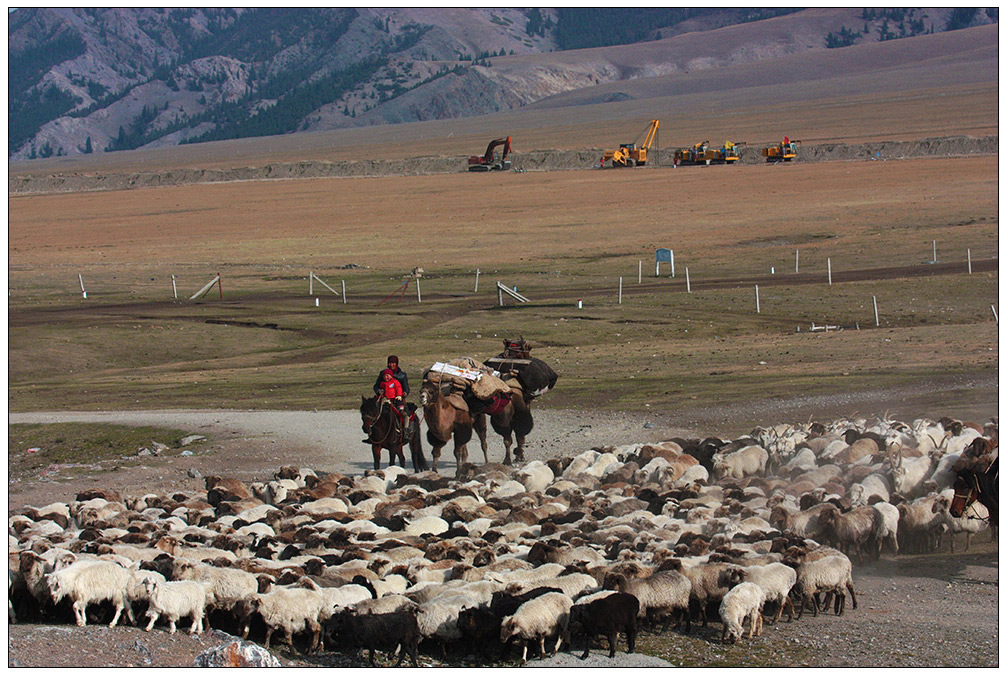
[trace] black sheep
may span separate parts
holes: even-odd
[[[345,648],[367,648],[369,652],[369,664],[374,667],[374,651],[379,649],[391,653],[400,645],[401,651],[395,666],[400,666],[408,653],[413,667],[418,667],[417,658],[419,641],[421,637],[416,616],[413,610],[392,613],[356,615],[347,610],[334,614],[327,622],[324,631],[326,649],[330,643]]]
[[[586,659],[589,655],[590,642],[595,635],[606,635],[609,643],[609,657],[614,658],[617,640],[619,632],[626,632],[627,652],[631,654],[634,650],[637,627],[637,615],[639,611],[639,601],[634,595],[618,592],[587,603],[573,605],[570,615],[570,631],[576,626],[585,634],[585,649],[581,659]]]

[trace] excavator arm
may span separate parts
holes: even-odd
[[[503,159],[504,161],[511,151],[511,136],[492,140],[488,145],[483,158],[486,163],[489,163],[493,161],[493,152],[496,147],[503,145],[502,161]]]
[[[511,165],[507,158],[511,151],[511,136],[495,139],[489,142],[484,155],[480,156],[474,155],[469,157],[468,166],[468,171],[483,172],[493,170],[509,170]],[[494,156],[494,150],[502,145],[503,147],[502,155],[498,161]]]

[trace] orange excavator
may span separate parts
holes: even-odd
[[[511,167],[511,163],[507,158],[511,151],[511,136],[494,139],[488,145],[484,155],[480,156],[470,156],[468,160],[468,170],[472,172],[484,172],[494,170],[509,170]],[[503,146],[501,156],[496,156],[495,149],[501,145]]]

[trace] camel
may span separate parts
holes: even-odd
[[[457,464],[457,472],[459,475],[463,465],[468,462],[467,443],[471,440],[473,428],[478,435],[486,462],[488,462],[488,450],[486,438],[486,423],[484,414],[470,415],[459,394],[443,395],[439,386],[430,382],[424,382],[420,394],[420,400],[423,406],[424,416],[427,426],[427,438],[432,447],[432,470],[437,473],[437,465],[442,449],[453,436],[454,452]],[[459,410],[459,403],[466,408]]]
[[[489,416],[493,430],[502,437],[505,449],[504,465],[512,465],[511,450],[515,435],[516,439],[516,447],[513,458],[519,462],[525,459],[523,450],[525,438],[533,428],[533,421],[529,404],[525,401],[521,390],[514,390],[509,395],[510,401],[503,410]]]

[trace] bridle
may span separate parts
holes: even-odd
[[[383,399],[379,404],[380,408],[377,415],[373,417],[365,415],[361,415],[363,419],[363,428],[372,444],[382,445],[390,437],[396,426],[397,415],[391,408],[390,400]],[[380,440],[374,440],[371,434],[373,428],[376,423],[384,414],[386,407],[390,415],[389,421],[388,430]],[[407,431],[406,419],[401,419],[402,426],[401,430],[403,437],[403,441],[406,439]]]
[[[960,516],[964,517],[967,510],[983,493],[981,482],[974,471],[968,471],[966,475],[958,474],[958,479],[969,491],[965,494],[960,493],[955,484],[955,491],[950,508],[951,515],[959,508]],[[975,515],[967,515],[968,519],[979,520],[991,524],[992,510],[988,509],[989,514],[986,518]],[[994,466],[997,479],[998,462],[994,461],[986,471],[986,474],[991,472]]]
[[[384,415],[385,401],[381,401],[377,416],[371,417],[363,414],[364,429],[371,443],[377,445],[382,445],[390,436],[395,427],[394,418],[390,419],[391,423],[389,423],[387,431],[383,437],[379,440],[374,440],[372,434],[372,430],[377,421]]]

